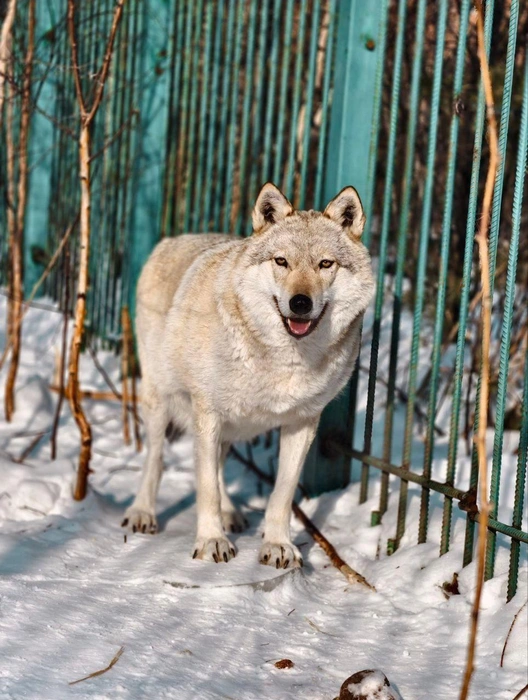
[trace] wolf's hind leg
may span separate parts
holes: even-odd
[[[153,534],[157,532],[157,522],[155,514],[155,505],[163,468],[162,456],[165,433],[169,420],[166,404],[161,400],[149,397],[144,400],[143,413],[147,434],[147,453],[140,486],[136,497],[132,505],[126,511],[122,526],[127,526],[134,532],[138,531]]]
[[[227,562],[237,554],[233,545],[225,535],[221,515],[221,495],[219,481],[219,474],[221,459],[220,427],[215,416],[209,412],[204,411],[195,406],[195,459],[197,498],[197,534],[192,557],[217,562]]]
[[[304,564],[300,551],[291,543],[290,532],[291,506],[302,468],[307,454],[316,432],[319,417],[294,426],[285,426],[281,427],[279,462],[278,474],[274,489],[270,497],[265,518],[264,542],[260,550],[259,559],[260,563],[278,568],[300,567]]]
[[[222,443],[218,472],[218,477],[220,494],[221,514],[222,525],[226,533],[239,533],[244,531],[247,527],[247,523],[243,515],[240,511],[233,503],[227,491],[224,477],[225,463],[230,447],[230,443]]]

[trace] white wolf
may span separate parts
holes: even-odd
[[[242,529],[245,521],[228,496],[223,477],[223,463],[232,442],[249,439],[273,428],[281,427],[278,477],[266,511],[263,541],[259,557],[261,563],[284,568],[302,565],[302,556],[290,539],[291,504],[303,465],[324,407],[342,390],[350,377],[358,354],[362,319],[375,287],[368,252],[360,240],[365,218],[359,196],[353,187],[344,188],[323,211],[295,211],[280,190],[270,183],[263,186],[253,212],[253,236],[244,239],[218,234],[184,235],[162,241],[154,250],[140,276],[137,295],[137,334],[142,374],[142,408],[149,443],[139,494],[126,512],[123,525],[140,532],[156,532],[155,503],[162,471],[162,446],[169,422],[194,434],[197,495],[197,532],[193,557],[227,563],[237,552],[225,533]]]

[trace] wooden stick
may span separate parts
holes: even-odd
[[[491,324],[491,293],[489,271],[488,233],[492,200],[495,180],[499,159],[497,131],[491,77],[485,49],[483,0],[475,0],[477,15],[478,49],[481,73],[485,93],[490,155],[482,208],[482,215],[476,240],[479,248],[482,294],[481,316],[482,320],[481,357],[482,376],[479,409],[479,422],[477,434],[474,438],[478,455],[480,498],[480,512],[478,538],[478,552],[476,588],[471,617],[471,624],[467,655],[466,667],[460,696],[460,700],[466,700],[474,668],[474,663],[481,595],[484,581],[487,529],[489,514],[487,475],[486,435],[489,400],[489,367]]]
[[[292,506],[294,514],[303,524],[308,532],[327,555],[332,563],[345,577],[349,583],[360,583],[375,592],[377,590],[363,576],[351,568],[339,555],[335,548],[320,531],[297,504],[293,501]],[[273,479],[259,468],[253,461],[247,459],[235,448],[231,446],[231,452],[235,458],[246,466],[251,470],[263,481],[271,486],[275,485]]]
[[[136,451],[140,452],[142,448],[142,443],[139,425],[140,424],[137,406],[138,400],[136,388],[136,374],[135,353],[134,349],[132,328],[129,311],[126,305],[123,309],[123,333],[126,333],[128,345],[128,355],[130,367],[131,380],[132,406],[132,412],[134,424],[134,431]]]
[[[79,394],[81,399],[87,399],[101,401],[115,401],[117,400],[122,401],[122,395],[120,394],[116,397],[114,393],[109,391],[104,391],[85,389],[79,389]],[[61,393],[61,387],[53,384],[48,387],[53,393]],[[71,395],[68,385],[62,391],[64,397],[69,400]]]
[[[124,441],[127,446],[131,443],[128,419],[128,404],[129,400],[128,395],[128,384],[129,364],[128,360],[129,354],[129,340],[128,333],[129,329],[126,324],[127,306],[122,307],[121,319],[123,336],[122,341],[121,366],[122,366],[122,409],[123,429]]]

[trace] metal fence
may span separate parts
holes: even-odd
[[[356,185],[369,215],[365,238],[377,262],[378,275],[373,324],[364,331],[371,358],[359,361],[369,376],[366,402],[358,392],[358,380],[326,411],[303,477],[311,493],[348,484],[352,464],[360,463],[361,503],[367,500],[373,477],[370,467],[381,470],[380,500],[372,522],[379,523],[388,507],[390,474],[399,478],[399,516],[389,551],[397,549],[405,530],[409,482],[422,486],[419,542],[427,540],[431,490],[444,496],[440,554],[449,551],[454,499],[467,514],[465,564],[471,562],[478,509],[476,498],[478,471],[474,450],[468,483],[461,487],[457,470],[463,412],[468,435],[478,422],[478,359],[469,351],[477,334],[479,304],[474,240],[486,154],[484,97],[479,83],[470,0],[381,0],[372,4],[353,0],[127,0],[110,79],[93,131],[94,170],[88,332],[110,344],[120,339],[120,306],[134,303],[134,285],[146,256],[161,237],[187,231],[248,231],[251,207],[261,183],[273,179],[298,207],[322,207],[344,184]],[[496,181],[490,237],[492,278],[495,282],[494,336],[498,350],[493,379],[495,415],[487,576],[493,575],[497,532],[512,538],[508,598],[515,593],[521,543],[528,543],[522,524],[528,441],[528,361],[526,331],[512,339],[512,328],[527,327],[528,246],[520,242],[528,227],[524,188],[528,139],[528,63],[522,38],[528,18],[519,0],[504,4],[486,0],[486,36],[499,103],[501,161]],[[63,0],[37,2],[37,39],[30,153],[31,171],[25,239],[25,281],[27,290],[38,276],[78,210],[76,108]],[[80,60],[86,93],[93,86],[112,15],[113,0],[79,3],[78,26]],[[516,489],[511,523],[498,522],[505,415],[510,392],[523,393]],[[434,456],[438,454],[437,416],[448,407],[450,418],[445,475],[433,479]],[[63,300],[65,277],[58,266],[44,292]],[[23,18],[15,31],[15,56],[24,56]],[[0,274],[6,275],[6,236],[2,235]],[[6,199],[5,164],[1,158],[0,194]],[[408,335],[401,321],[413,318]],[[1,234],[6,231],[5,212],[0,217]],[[20,57],[15,67],[15,80],[22,70]],[[423,442],[416,426],[423,422]]]
[[[383,195],[372,208],[379,221],[377,237],[378,272],[363,439],[352,438],[352,448],[333,445],[361,463],[361,503],[368,499],[370,466],[382,470],[379,506],[372,519],[376,524],[387,510],[390,473],[399,477],[397,530],[388,543],[389,552],[397,548],[405,530],[409,482],[422,486],[418,542],[426,542],[431,491],[444,495],[440,554],[449,551],[454,499],[467,515],[464,566],[472,560],[475,524],[479,517],[477,499],[478,465],[474,446],[468,487],[456,488],[463,391],[468,393],[467,410],[474,410],[473,431],[479,423],[478,397],[481,375],[474,393],[468,385],[477,368],[468,367],[469,319],[475,293],[478,274],[474,237],[485,168],[481,168],[482,155],[486,152],[484,95],[482,88],[465,83],[471,2],[462,0],[459,10],[445,0],[436,3],[399,1],[392,55],[378,58],[389,73],[388,125],[383,155],[378,154],[378,172],[383,171]],[[501,159],[495,184],[490,235],[491,280],[495,282],[494,339],[500,355],[491,378],[495,408],[490,496],[491,508],[487,548],[486,579],[493,575],[498,532],[511,537],[511,548],[508,600],[516,593],[520,546],[528,542],[528,534],[522,530],[523,501],[526,479],[528,428],[527,268],[525,260],[519,261],[519,245],[522,227],[526,246],[527,215],[523,202],[528,143],[528,62],[526,48],[517,42],[527,29],[519,25],[520,3],[512,0],[507,25],[507,40],[504,53],[493,55],[492,68],[497,94],[501,95],[499,144]],[[455,189],[459,150],[460,123],[465,117],[464,102],[474,99],[470,123],[474,138],[469,189],[465,206],[464,252],[457,304],[456,349],[450,356],[446,318],[446,292],[448,288],[449,257],[453,252],[453,203],[458,195],[457,207],[464,205]],[[509,391],[523,392],[515,494],[511,523],[498,522],[506,406]],[[435,452],[435,421],[445,396],[439,397],[439,384],[447,385],[450,396],[450,427],[444,480],[432,479],[432,465]],[[402,398],[396,393],[402,365],[401,317],[405,302],[404,279],[413,275],[412,328],[410,339],[404,345],[408,375],[405,385],[405,419],[395,427],[395,415]],[[380,337],[388,308],[392,309],[385,327],[391,330],[386,391],[378,392]],[[446,28],[454,16],[458,28],[453,73],[442,73],[447,59]],[[429,84],[424,84],[424,42],[434,27],[434,55]],[[416,411],[425,395],[426,411],[422,453],[416,454]],[[402,67],[409,37],[414,34],[409,92],[402,92]],[[411,210],[419,220],[415,265],[408,269]],[[525,341],[515,345],[517,373],[511,373],[512,321],[516,316]],[[424,169],[417,172],[416,133],[427,125]],[[494,37],[494,2],[487,0],[485,32],[488,53]],[[447,89],[450,116],[447,142],[439,143],[438,136],[441,132],[442,104]],[[442,209],[441,225],[435,242],[432,209]],[[374,419],[383,424],[383,439],[373,444]],[[356,418],[357,378],[352,388],[351,423]],[[498,250],[505,259],[505,276],[496,276]],[[396,430],[403,431],[403,445],[400,455],[394,447]],[[437,167],[439,147],[447,150],[444,171]],[[428,258],[433,242],[436,248],[435,270],[430,267]],[[505,200],[504,186],[506,173],[514,195]],[[402,154],[397,153],[398,137],[406,144]],[[432,10],[435,23],[426,22],[426,14]],[[388,285],[386,279],[388,266],[394,272]],[[427,120],[420,108],[427,100]],[[409,23],[409,6],[416,12]],[[379,110],[376,123],[383,129]],[[512,119],[518,129],[512,136]],[[430,350],[422,352],[425,339]],[[427,302],[429,317],[424,316]]]

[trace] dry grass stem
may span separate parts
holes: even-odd
[[[493,192],[499,159],[497,129],[490,71],[486,55],[484,31],[484,14],[481,0],[475,0],[477,15],[478,49],[482,81],[484,87],[490,156],[484,194],[480,224],[476,240],[478,244],[481,277],[482,297],[481,313],[482,325],[481,355],[482,359],[481,369],[482,375],[479,409],[479,421],[477,434],[474,438],[477,447],[479,474],[480,506],[476,591],[472,609],[470,634],[464,678],[459,700],[467,699],[474,667],[479,613],[484,577],[487,531],[489,512],[487,476],[486,434],[489,398],[489,371],[491,320],[491,289],[489,271],[488,233]]]

